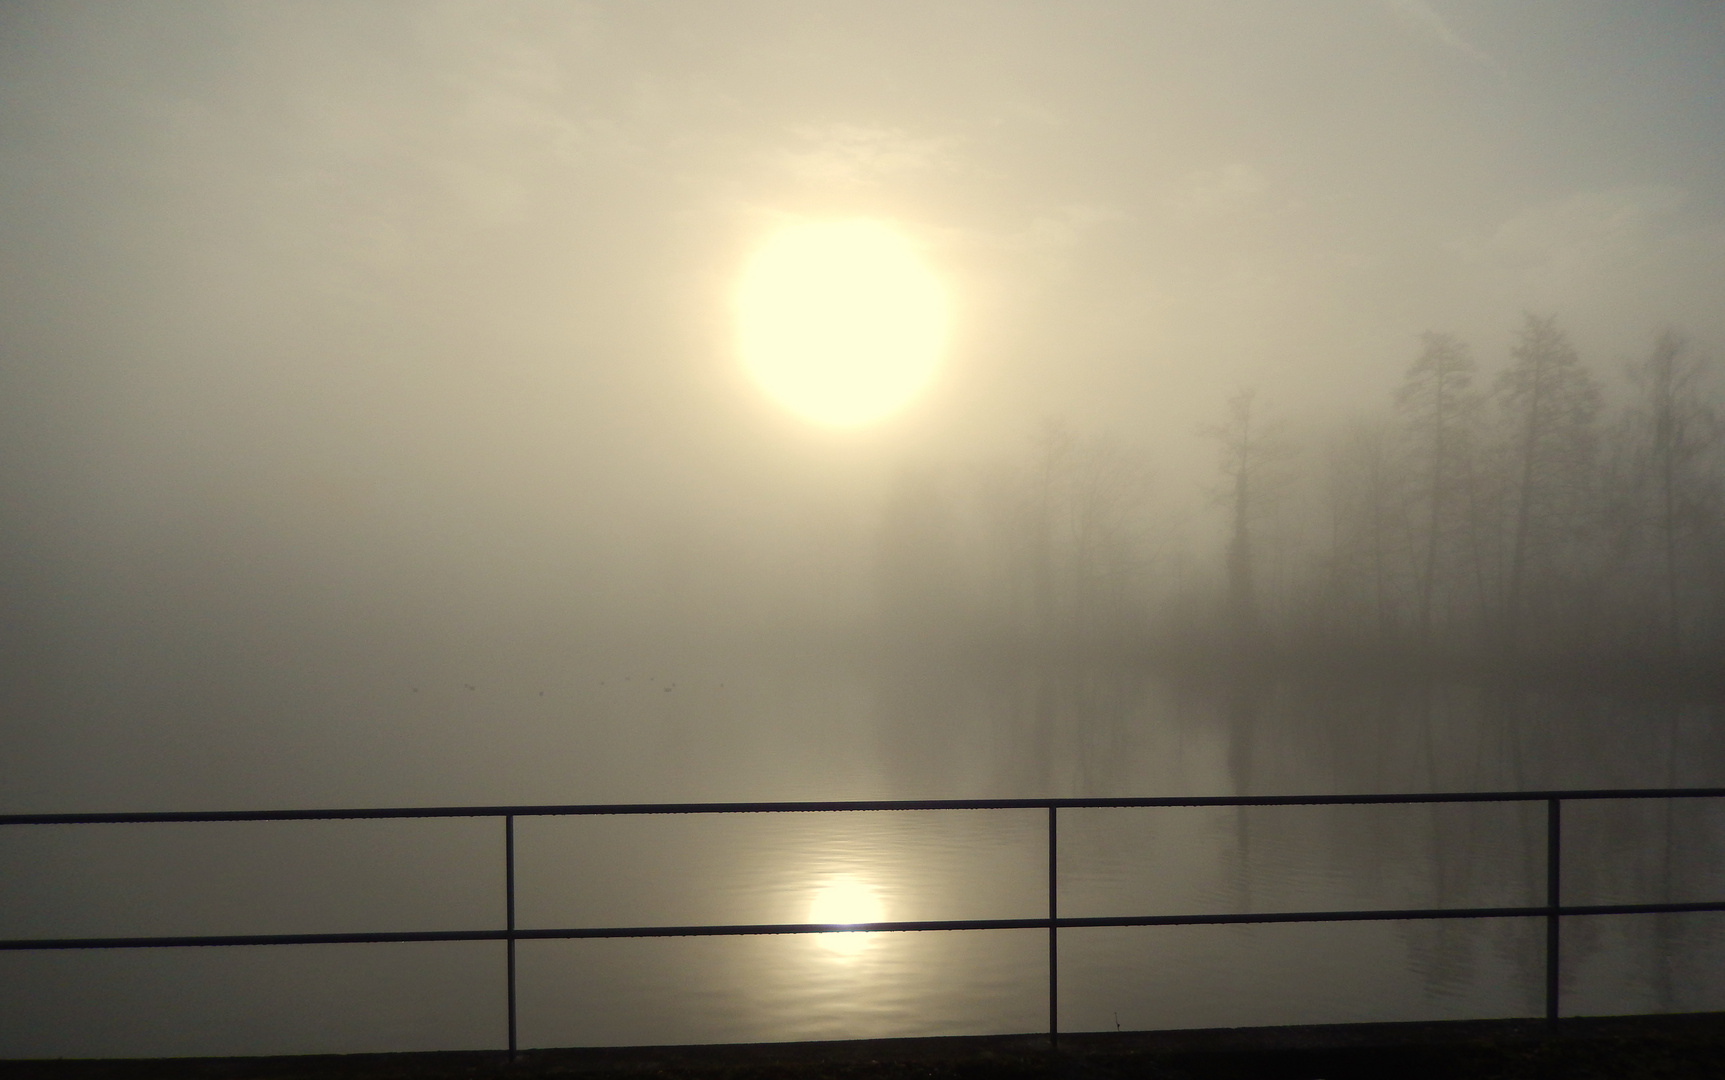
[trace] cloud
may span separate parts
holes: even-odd
[[[1494,59],[1458,33],[1424,0],[1382,0],[1385,6],[1418,34],[1495,71],[1498,65]]]
[[[1659,246],[1668,231],[1664,225],[1687,202],[1683,191],[1658,185],[1583,191],[1566,198],[1531,206],[1486,232],[1451,245],[1473,264],[1486,266],[1519,282],[1521,286],[1542,294],[1559,293],[1608,271],[1643,269],[1653,249]]]
[[[1100,228],[1129,220],[1129,216],[1119,207],[1104,204],[1072,203],[1051,208],[1035,216],[1028,227],[1018,239],[1023,246],[1034,248],[1063,248],[1073,246]]]
[[[1271,191],[1271,183],[1261,172],[1247,164],[1235,163],[1218,169],[1196,171],[1186,176],[1164,199],[1164,204],[1175,218],[1189,224],[1204,224],[1245,214],[1263,206]]]
[[[1529,206],[1493,227],[1448,244],[1464,274],[1496,304],[1562,312],[1609,327],[1638,332],[1661,323],[1680,325],[1705,337],[1722,332],[1715,285],[1725,268],[1725,224],[1702,214],[1683,190],[1671,186],[1645,185],[1588,190]]]
[[[791,129],[801,145],[782,152],[781,162],[792,173],[803,179],[819,181],[858,184],[874,183],[893,175],[943,168],[949,163],[949,140],[914,136],[900,129],[843,123],[824,125],[804,125]]]

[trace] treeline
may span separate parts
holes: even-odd
[[[1110,652],[1378,655],[1500,663],[1586,657],[1685,663],[1720,657],[1725,643],[1725,429],[1705,358],[1674,333],[1664,333],[1609,391],[1552,317],[1527,316],[1511,344],[1507,366],[1488,379],[1467,343],[1450,333],[1428,333],[1385,409],[1338,432],[1302,434],[1271,417],[1250,391],[1233,396],[1209,434],[1221,458],[1208,492],[1223,512],[1221,533],[1208,545],[1181,533],[1170,492],[1156,490],[1147,464],[1110,441],[1082,438],[1051,424],[1037,435],[1024,459],[956,475],[906,475],[885,508],[878,552],[881,608],[889,639],[911,645],[1005,646],[1087,655]]]

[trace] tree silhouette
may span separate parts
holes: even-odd
[[[1507,428],[1510,471],[1509,484],[1514,511],[1502,622],[1503,641],[1512,652],[1522,645],[1531,601],[1551,602],[1567,545],[1583,527],[1597,451],[1596,420],[1601,406],[1598,387],[1553,317],[1527,314],[1512,353],[1513,364],[1499,379],[1497,390]]]
[[[1214,497],[1229,512],[1231,525],[1226,557],[1226,629],[1231,648],[1248,651],[1260,642],[1260,620],[1256,541],[1260,519],[1271,509],[1276,495],[1292,478],[1286,467],[1293,455],[1282,423],[1264,420],[1256,409],[1256,389],[1242,388],[1229,399],[1223,423],[1204,429],[1204,433],[1217,441],[1220,452],[1221,481],[1214,490]]]
[[[1648,549],[1657,567],[1661,643],[1666,651],[1679,656],[1684,652],[1684,583],[1686,563],[1705,556],[1703,545],[1716,524],[1721,502],[1721,480],[1714,457],[1724,434],[1718,413],[1702,394],[1707,361],[1691,351],[1682,336],[1668,330],[1660,335],[1647,359],[1629,366],[1629,375],[1637,396],[1625,415],[1623,438],[1627,466],[1621,487],[1625,509],[1621,522],[1631,533],[1627,544]]]
[[[1362,634],[1384,641],[1394,640],[1400,629],[1408,577],[1404,479],[1390,429],[1383,423],[1371,419],[1351,425],[1331,447],[1326,459],[1329,538],[1321,591],[1323,609],[1330,613],[1330,631],[1345,640],[1359,640]]]
[[[1407,373],[1395,396],[1410,466],[1411,497],[1420,518],[1420,564],[1417,579],[1416,628],[1422,647],[1431,642],[1434,601],[1444,564],[1444,552],[1459,516],[1455,513],[1468,466],[1480,401],[1472,386],[1475,365],[1467,346],[1452,334],[1429,332],[1422,335],[1422,351]]]

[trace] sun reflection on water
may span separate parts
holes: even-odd
[[[816,891],[809,909],[809,922],[825,924],[854,924],[884,921],[884,905],[874,888],[855,876],[843,875],[828,879]],[[855,957],[864,952],[878,935],[869,933],[842,932],[817,935],[816,941],[827,950],[843,957]]]

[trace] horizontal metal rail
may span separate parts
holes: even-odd
[[[852,812],[856,811],[979,810],[1186,807],[1313,806],[1531,802],[1725,797],[1725,787],[1662,789],[1589,789],[1540,791],[1280,796],[1201,796],[1101,798],[811,801],[514,805],[361,808],[304,810],[193,811],[0,815],[0,825],[114,824],[192,822],[232,822],[423,818]]]
[[[0,951],[23,951],[431,942],[499,941],[506,943],[508,962],[508,1044],[512,1056],[516,1050],[515,944],[524,940],[691,937],[984,930],[1045,930],[1049,935],[1050,1043],[1058,1044],[1058,930],[1083,928],[1511,918],[1546,919],[1546,1017],[1554,1022],[1558,1015],[1559,926],[1564,917],[1725,912],[1725,901],[1587,905],[1561,905],[1561,804],[1577,801],[1723,798],[1725,787],[1285,796],[815,801],[594,804],[0,815],[0,826],[467,818],[504,818],[505,929],[300,934],[130,936],[0,940]],[[801,923],[615,927],[525,928],[516,927],[514,825],[516,817],[925,811],[1044,810],[1047,814],[1048,899],[1046,917],[1013,919],[889,921],[848,924]],[[1064,809],[1428,805],[1429,804],[1544,803],[1546,807],[1546,904],[1518,906],[1225,913],[1083,917],[1058,917],[1057,811]]]
[[[0,951],[383,943],[620,938],[642,938],[982,930],[1068,929],[1111,927],[1430,920],[1712,912],[1725,910],[1725,901],[1711,902],[1567,906],[1558,908],[1540,906],[1312,911],[1178,915],[1078,917],[970,920],[927,920],[837,924],[790,923],[671,926],[555,928],[257,935],[211,935],[0,940]]]

